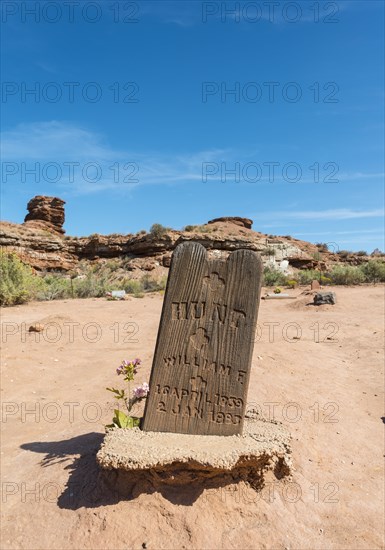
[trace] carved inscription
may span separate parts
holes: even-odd
[[[206,303],[204,302],[193,302],[189,303],[185,302],[172,302],[172,320],[205,319]],[[214,322],[214,320],[223,324],[226,322],[230,322],[231,326],[238,328],[241,320],[246,318],[246,312],[239,310],[228,311],[228,306],[220,303],[213,303],[211,309],[209,318],[207,320]]]
[[[245,408],[260,294],[262,265],[259,255],[249,250],[239,250],[230,254],[227,260],[208,260],[206,251],[200,244],[188,242],[178,246],[173,255],[164,302],[150,381],[150,393],[147,401],[143,424],[143,430],[215,435],[231,435],[241,433]]]

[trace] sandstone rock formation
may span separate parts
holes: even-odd
[[[28,226],[50,231],[55,233],[64,234],[65,232],[62,226],[64,225],[65,215],[64,207],[65,201],[59,198],[39,195],[31,199],[28,203],[27,208],[29,212],[26,216],[24,222],[28,224]]]
[[[252,229],[252,226],[253,222],[251,219],[239,217],[219,217],[221,218],[216,218],[212,220],[208,221],[208,224],[216,223],[218,222],[222,222],[231,223],[248,229]]]
[[[252,230],[252,220],[239,217],[226,217],[213,219],[205,225],[191,226],[190,230],[182,231],[168,229],[160,237],[153,233],[100,235],[96,234],[83,238],[64,236],[63,224],[65,216],[63,200],[54,197],[36,196],[28,204],[29,213],[22,224],[0,222],[0,248],[16,252],[23,261],[39,271],[78,271],[80,261],[104,262],[114,258],[124,261],[124,271],[130,271],[132,276],[140,275],[150,270],[156,277],[167,274],[173,251],[178,244],[190,240],[201,243],[208,251],[209,257],[226,258],[230,252],[240,248],[245,248],[260,252],[265,264],[278,267],[283,260],[288,260],[290,269],[312,269],[325,270],[338,263],[353,265],[359,265],[368,261],[370,257],[354,254],[340,255],[322,249],[311,243],[293,238],[289,235],[283,236],[269,235]]]
[[[15,252],[23,262],[28,264],[38,271],[67,271],[73,269],[80,259],[72,254],[68,246],[68,241],[64,239],[59,233],[48,231],[46,225],[42,222],[42,227],[38,226],[40,222],[36,222],[33,221],[22,224],[17,224],[6,222],[0,222],[0,246],[2,250]]]

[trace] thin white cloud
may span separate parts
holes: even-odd
[[[22,124],[1,134],[4,183],[4,169],[6,181],[20,181],[23,169],[31,171],[37,163],[44,183],[44,168],[51,163],[58,164],[64,175],[56,184],[66,185],[67,189],[79,193],[89,193],[112,189],[133,188],[139,185],[158,184],[172,184],[202,181],[202,162],[219,163],[223,157],[229,156],[230,152],[222,149],[205,150],[183,155],[169,155],[150,152],[142,152],[114,149],[107,143],[103,136],[81,127],[68,123],[57,121],[51,121],[31,124]],[[90,163],[96,163],[100,168],[101,177],[93,183],[82,176],[82,168]],[[68,163],[77,163],[73,170],[74,181],[69,181],[69,172]],[[12,162],[16,167],[16,173],[12,176]],[[26,177],[31,181],[35,175]],[[54,167],[49,174],[51,178]]]
[[[337,176],[337,179],[339,179],[339,181],[348,181],[368,179],[384,178],[385,174],[382,172],[367,173],[363,172],[354,172],[352,173],[342,173]]]
[[[334,221],[365,218],[373,218],[384,217],[385,213],[384,209],[356,210],[345,208],[340,209],[316,210],[300,211],[280,211],[251,214],[250,217],[262,220],[263,219],[277,219],[280,223],[274,226],[277,227],[281,226],[283,222],[290,220],[313,221]],[[273,227],[271,224],[269,227]]]
[[[340,231],[336,231],[304,232],[294,232],[298,236],[328,236],[332,235],[334,236],[339,235],[372,234],[379,235],[383,235],[383,231],[380,227],[380,229],[373,229],[363,230],[365,229],[357,230]]]
[[[2,158],[8,161],[29,160],[47,160],[67,158],[69,161],[71,157],[86,159],[95,158],[111,160],[120,155],[119,151],[114,151],[104,144],[101,136],[88,130],[78,126],[53,120],[54,121],[23,124],[17,125],[14,129],[2,132],[1,141],[1,150]]]
[[[2,133],[3,183],[21,182],[23,165],[28,172],[39,162],[41,172],[48,163],[59,163],[62,168],[62,177],[55,183],[66,186],[66,191],[74,193],[93,193],[106,190],[123,189],[131,189],[140,185],[172,185],[194,183],[214,184],[224,182],[247,186],[266,185],[288,185],[276,170],[273,183],[269,183],[269,170],[256,147],[249,150],[214,149],[190,152],[175,155],[149,151],[139,151],[114,148],[107,141],[104,136],[79,125],[60,121],[53,121],[21,124]],[[352,219],[360,217],[369,217],[373,214],[342,209],[319,212],[283,212],[268,214],[268,217],[277,215],[281,219]],[[342,180],[367,180],[383,177],[382,173],[345,172],[335,176]],[[248,163],[259,165],[261,177],[258,181],[244,181],[242,167]],[[83,176],[82,168],[89,163],[96,163],[100,168],[100,176],[94,183]],[[295,185],[314,184],[314,178],[304,177],[307,164],[303,164],[304,176]],[[68,167],[64,163],[77,163],[80,167],[74,168],[74,178],[70,181]],[[17,171],[12,176],[10,162],[17,165]],[[238,166],[239,175],[237,180],[232,171]],[[33,181],[33,176],[26,176],[25,183]],[[252,169],[247,175],[251,178],[256,176]],[[45,182],[43,173],[39,182]],[[7,171],[4,178],[4,165]]]
[[[376,237],[360,238],[360,237],[352,239],[346,239],[337,241],[339,245],[343,245],[350,244],[355,246],[363,244],[364,245],[369,245],[369,243],[373,243],[377,246],[379,242],[382,249],[384,245],[384,239],[383,235],[379,235]]]

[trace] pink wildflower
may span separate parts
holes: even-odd
[[[137,387],[133,390],[134,395],[138,400],[147,396],[149,391],[149,386],[147,383],[143,383],[142,385]]]

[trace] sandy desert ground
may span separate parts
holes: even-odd
[[[114,402],[105,387],[119,382],[114,371],[123,358],[142,357],[144,370],[137,381],[148,381],[163,297],[158,294],[117,302],[95,299],[33,303],[2,310],[2,548],[7,549],[139,549],[143,548],[246,549],[371,549],[384,548],[384,511],[383,308],[384,286],[365,286],[353,288],[336,287],[337,305],[317,307],[308,304],[313,298],[297,289],[289,292],[300,296],[297,300],[261,301],[248,402],[266,418],[275,418],[291,430],[294,471],[291,481],[269,480],[261,494],[241,484],[206,490],[196,500],[189,498],[188,491],[171,494],[138,490],[128,499],[107,490],[100,481],[94,457],[103,437],[104,425],[111,421]],[[28,327],[37,321],[46,325],[43,334],[28,333]]]

